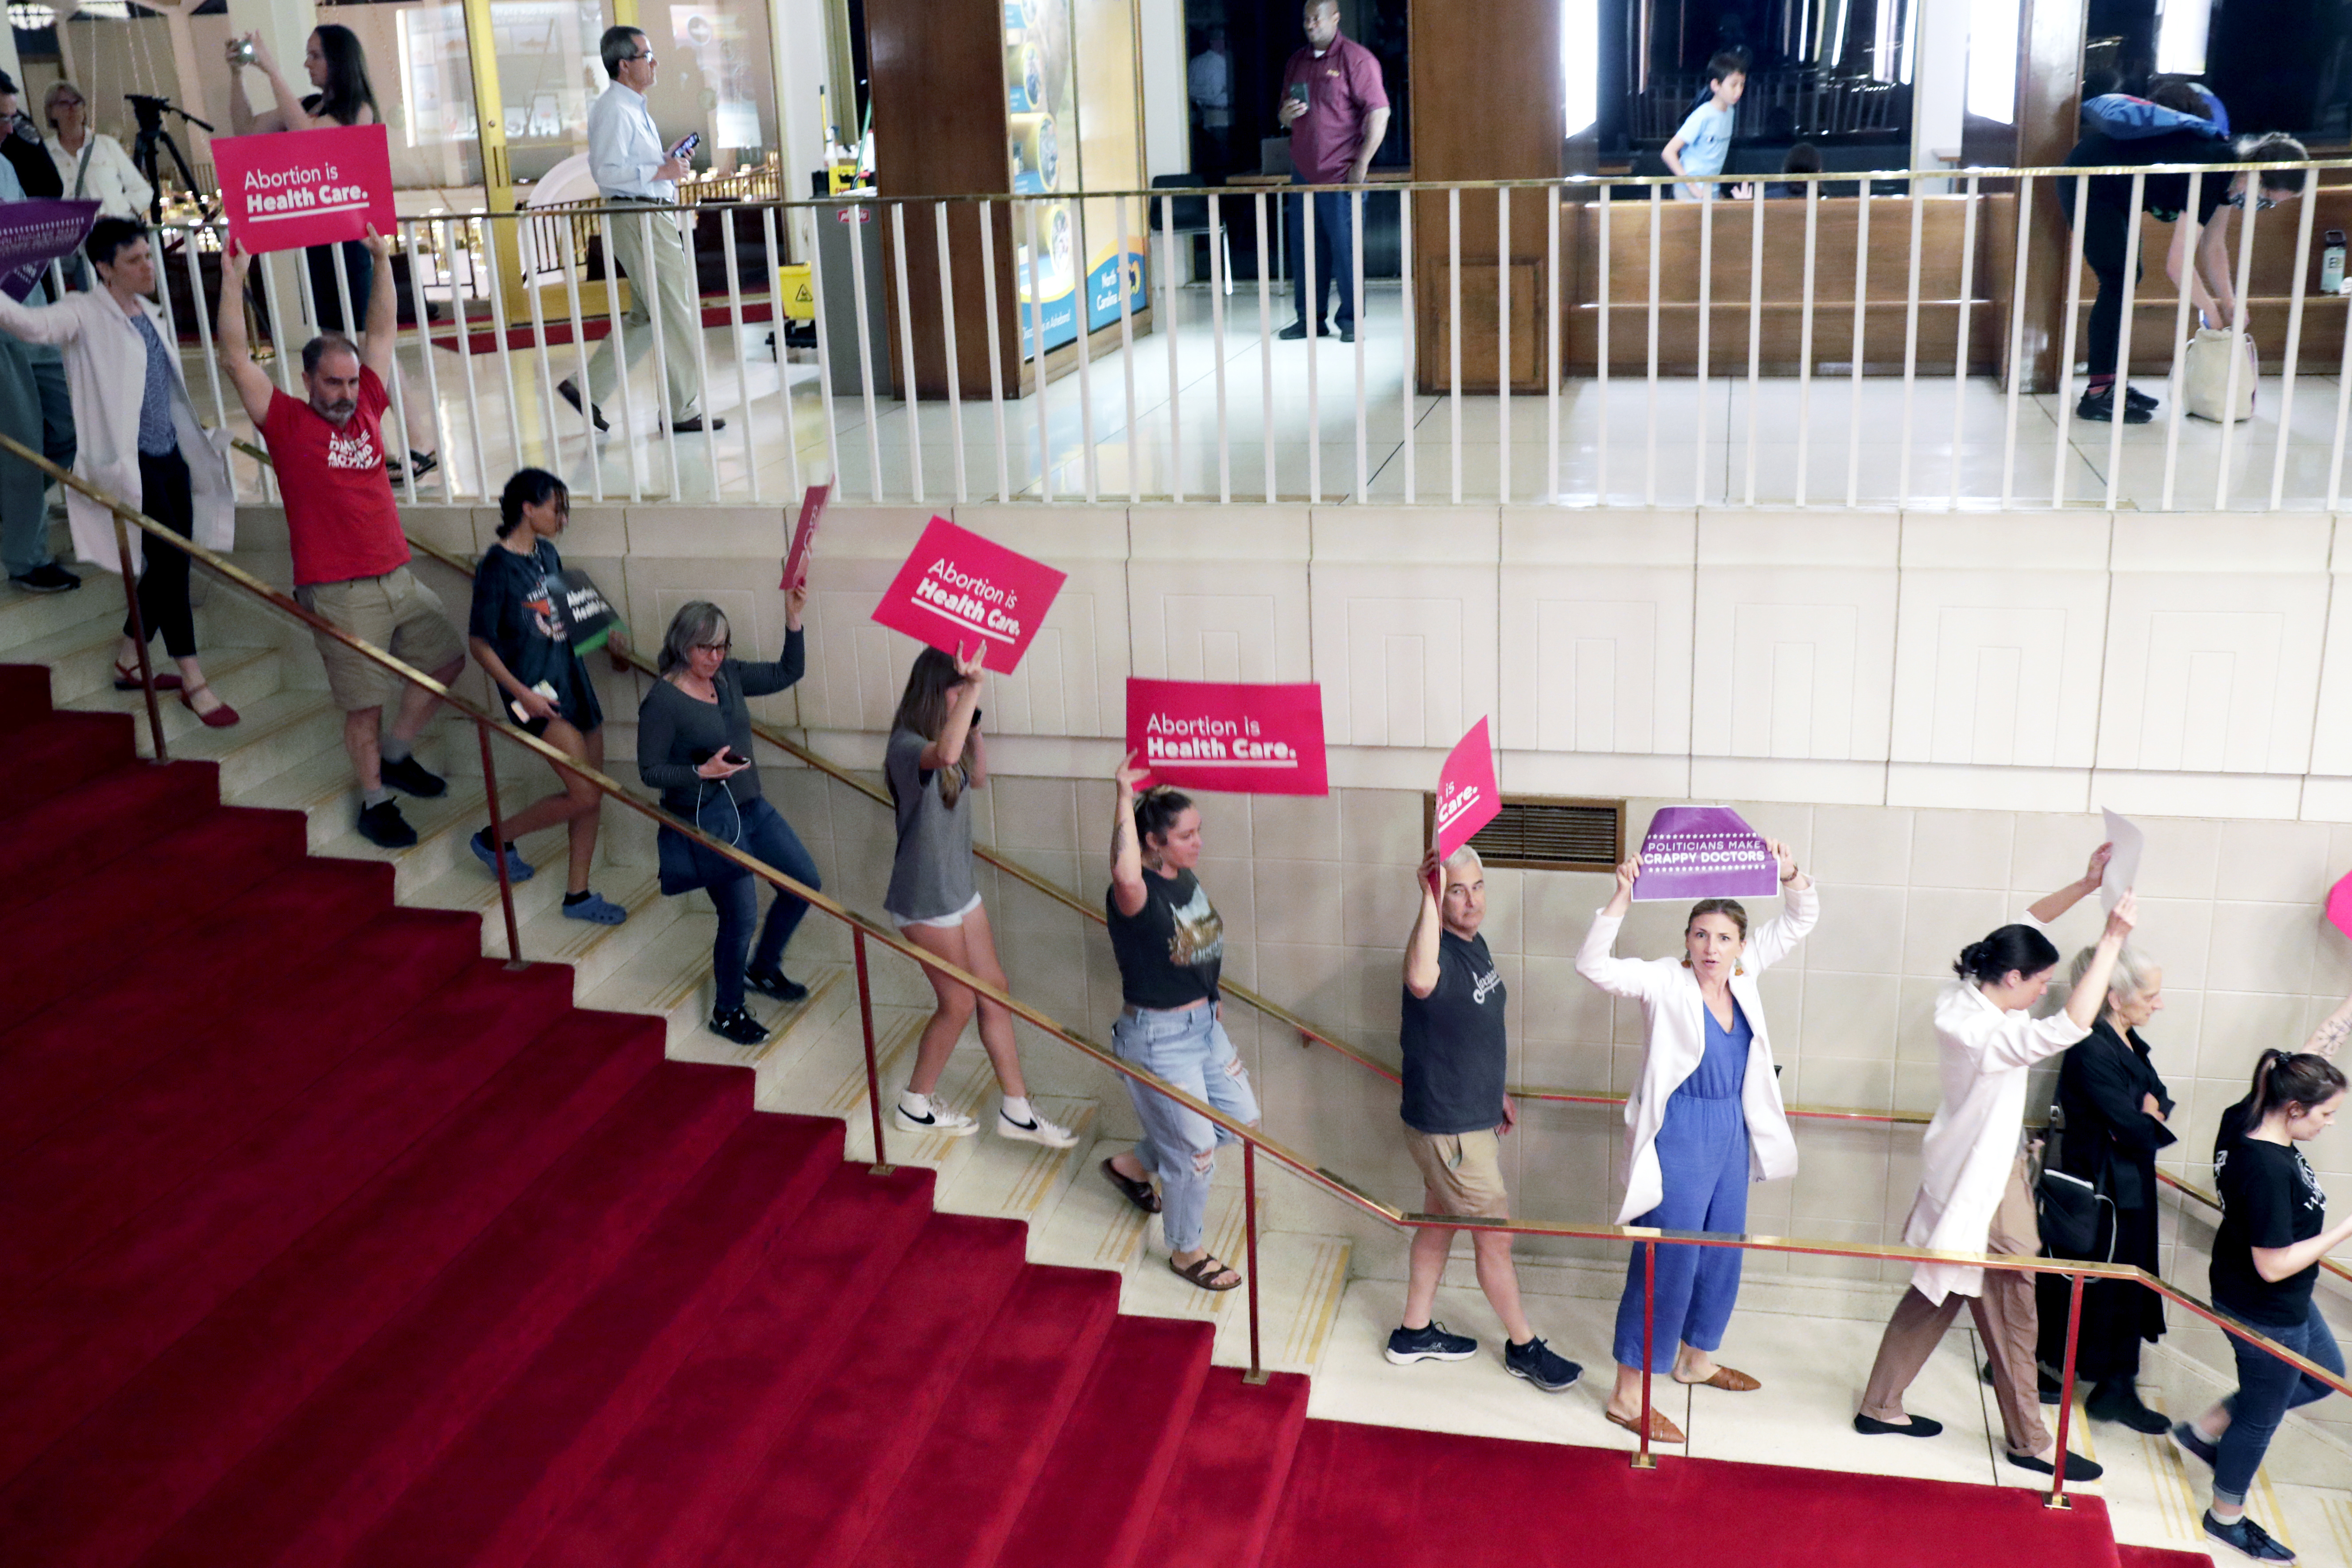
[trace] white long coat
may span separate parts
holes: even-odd
[[[1647,1039],[1643,1065],[1623,1114],[1627,1131],[1621,1170],[1625,1195],[1615,1223],[1624,1225],[1658,1205],[1663,1197],[1663,1175],[1654,1142],[1673,1092],[1696,1069],[1705,1054],[1706,1011],[1696,975],[1678,959],[1635,960],[1614,957],[1612,951],[1623,918],[1597,914],[1577,958],[1578,972],[1609,994],[1639,1001],[1644,1011]],[[1752,1179],[1771,1180],[1794,1174],[1799,1158],[1779,1090],[1758,975],[1790,952],[1817,921],[1819,905],[1817,886],[1787,892],[1782,912],[1748,942],[1729,988],[1754,1032],[1742,1089],[1743,1110],[1750,1139]]]
[[[2062,1012],[2040,1020],[2025,1011],[2003,1012],[1972,983],[1956,977],[1938,994],[1935,1011],[1942,1100],[1923,1141],[1923,1179],[1905,1229],[1906,1245],[1945,1250],[1982,1253],[2019,1153],[2031,1065],[2063,1051],[2090,1033]],[[1948,1293],[1974,1297],[1982,1291],[1982,1268],[1923,1262],[1916,1267],[1911,1282],[1929,1301],[1939,1303]]]
[[[0,329],[23,342],[54,345],[62,350],[77,433],[76,475],[103,490],[143,507],[137,441],[146,371],[145,342],[110,294],[102,289],[69,294],[58,304],[29,308],[0,292]],[[190,468],[195,543],[218,551],[232,548],[236,505],[226,455],[197,419],[175,353],[172,353],[172,410],[181,454]],[[121,570],[110,510],[69,489],[67,510],[79,559],[110,571]],[[139,300],[169,351],[175,345],[157,305],[144,298]],[[143,564],[142,531],[133,529],[130,537],[134,570]]]

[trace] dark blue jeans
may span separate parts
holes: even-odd
[[[744,1005],[746,963],[761,970],[774,970],[809,905],[802,899],[780,892],[773,900],[754,953],[751,934],[758,921],[759,879],[748,874],[708,889],[719,916],[713,960],[718,1011],[726,1012]],[[761,797],[742,807],[740,847],[775,869],[814,889],[820,886],[818,868],[786,820]],[[717,832],[712,819],[725,816],[723,808],[704,813],[704,830]]]
[[[2239,1374],[2239,1389],[2224,1402],[2232,1420],[2221,1440],[2214,1466],[2214,1500],[2229,1506],[2242,1506],[2269,1445],[2287,1411],[2317,1401],[2333,1390],[2235,1335],[2231,1338]],[[2246,1325],[2343,1378],[2346,1362],[2315,1301],[2301,1326]]]
[[[1305,195],[1284,198],[1286,237],[1297,320],[1313,324],[1321,322],[1324,300],[1335,289],[1338,302],[1332,324],[1341,331],[1351,330],[1356,321],[1356,303],[1353,292],[1355,239],[1350,195],[1343,192],[1313,192],[1315,229],[1313,258],[1307,258],[1304,232]]]

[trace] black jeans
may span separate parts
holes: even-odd
[[[2083,258],[2097,278],[2098,289],[2087,322],[2087,370],[2092,376],[2113,375],[2116,371],[2121,333],[2127,226],[2126,215],[2118,208],[2095,201],[2088,204],[2083,231]]]
[[[144,564],[137,588],[139,613],[150,636],[161,632],[167,653],[174,658],[194,657],[197,650],[189,591],[190,558],[185,552],[150,535],[143,540]],[[190,469],[177,449],[163,455],[139,454],[143,512],[184,538],[193,538],[193,507]],[[127,614],[123,635],[136,638],[139,633]]]

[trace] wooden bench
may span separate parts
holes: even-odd
[[[2248,321],[2264,372],[2276,374],[2283,369],[2293,291],[2296,233],[2302,214],[2292,201],[2255,217],[2255,238],[2246,292]],[[2318,293],[2325,235],[2330,228],[2352,233],[2352,185],[2326,185],[2313,196],[2312,238],[2306,261],[2305,308],[2297,359],[2298,374],[2336,374],[2344,353],[2347,300]],[[2164,375],[2171,369],[2179,295],[2165,268],[2176,226],[2142,215],[2138,282],[2134,292],[2128,356],[2132,374]],[[2097,281],[2086,267],[2083,271],[2075,342],[2077,361],[2086,353],[2088,317]],[[2242,214],[2230,230],[2230,268],[2235,281]],[[2197,326],[2193,308],[2183,338]]]

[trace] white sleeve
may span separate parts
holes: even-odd
[[[1608,994],[1638,999],[1647,996],[1652,965],[1644,961],[1615,957],[1612,945],[1625,918],[1598,912],[1580,949],[1575,966],[1580,974]]]

